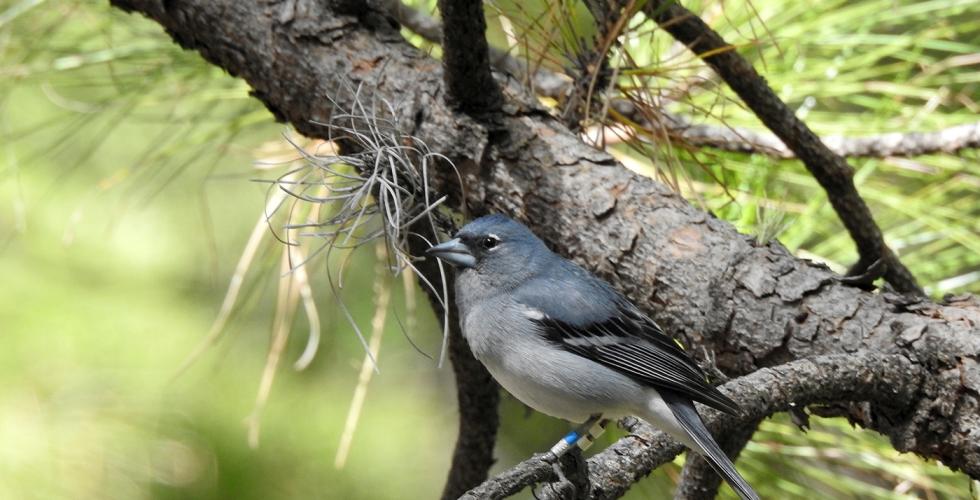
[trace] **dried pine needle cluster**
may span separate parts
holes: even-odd
[[[325,270],[329,293],[364,347],[365,358],[336,461],[338,467],[343,466],[371,374],[377,370],[377,358],[390,295],[391,276],[402,276],[410,325],[414,324],[414,289],[416,277],[444,307],[448,291],[445,270],[439,262],[439,280],[434,282],[421,273],[408,249],[411,237],[431,244],[431,235],[453,230],[453,220],[439,208],[446,197],[435,197],[428,181],[432,168],[455,168],[446,157],[432,152],[421,139],[401,133],[395,107],[389,102],[375,98],[346,82],[340,90],[348,92],[350,109],[343,109],[335,102],[329,121],[315,124],[327,130],[328,140],[320,141],[284,134],[290,150],[256,162],[259,170],[285,170],[274,178],[256,180],[268,184],[266,204],[243,251],[229,285],[222,307],[208,335],[182,366],[180,373],[220,338],[237,304],[246,275],[263,249],[280,252],[279,275],[272,339],[252,414],[247,418],[250,445],[258,446],[261,413],[270,395],[273,380],[300,305],[310,327],[305,349],[293,365],[298,371],[310,366],[319,346],[321,323],[315,299],[327,294],[314,292],[310,278],[312,270]],[[345,274],[354,251],[363,247],[373,248],[378,262],[373,290],[375,311],[369,338],[365,336],[341,295]],[[448,317],[443,317],[443,337],[438,360],[440,367],[445,360],[448,335]],[[411,343],[410,331],[398,321]]]

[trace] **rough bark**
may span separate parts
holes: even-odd
[[[349,107],[350,95],[337,91],[339,74],[395,105],[405,129],[455,161],[467,189],[462,192],[451,169],[433,171],[435,188],[452,195],[450,204],[474,214],[500,210],[523,220],[558,252],[580,262],[605,277],[700,355],[713,352],[719,367],[730,376],[750,374],[725,386],[748,407],[770,411],[771,388],[780,382],[780,365],[819,356],[809,377],[798,381],[804,388],[823,380],[813,399],[796,402],[871,401],[846,407],[849,418],[888,436],[897,449],[937,459],[980,479],[980,304],[973,298],[953,299],[941,304],[861,291],[844,285],[825,267],[795,258],[777,243],[761,244],[692,206],[660,184],[629,172],[606,154],[587,147],[549,115],[534,107],[520,89],[506,87],[502,118],[493,133],[464,115],[456,114],[442,102],[443,83],[440,65],[403,42],[389,18],[372,3],[297,1],[271,3],[230,0],[189,1],[115,0],[114,5],[146,14],[164,26],[174,39],[235,75],[243,77],[274,114],[308,135],[322,137],[333,106]],[[656,465],[663,451],[628,437],[589,461],[593,496],[607,498],[610,491],[620,492]],[[884,356],[892,363],[868,363],[865,371],[847,376],[859,368],[844,362],[869,353]],[[535,470],[524,474],[531,479],[547,478],[549,473]],[[716,431],[728,422],[708,413]],[[788,389],[784,400],[791,401],[795,393]]]

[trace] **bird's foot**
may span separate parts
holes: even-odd
[[[641,427],[642,421],[636,417],[629,416],[624,418],[619,421],[619,426],[627,432],[626,436],[637,440],[644,446],[649,446],[649,441],[637,432]]]
[[[650,442],[648,441],[643,437],[637,434],[627,434],[626,437],[630,437],[635,439],[639,442],[644,446],[649,446]]]
[[[570,483],[570,482],[564,473],[560,460],[557,460],[551,464],[553,470],[555,474],[558,478],[560,483]]]

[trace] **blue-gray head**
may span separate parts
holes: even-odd
[[[553,257],[551,251],[527,227],[503,215],[494,214],[479,218],[471,222],[458,231],[453,239],[430,248],[427,253],[454,265],[463,273],[471,270],[480,275],[515,278],[527,276],[528,270],[537,267],[532,265]]]

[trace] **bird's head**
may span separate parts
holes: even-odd
[[[452,264],[462,270],[473,270],[482,275],[515,276],[527,274],[527,269],[532,269],[532,264],[551,254],[543,242],[522,224],[500,214],[495,214],[476,219],[459,230],[453,239],[429,248],[426,253]]]

